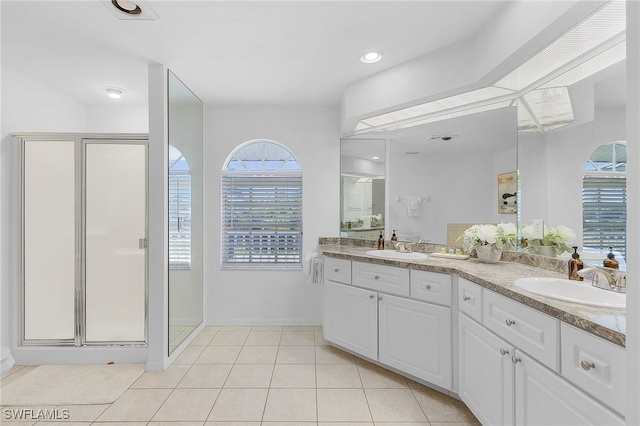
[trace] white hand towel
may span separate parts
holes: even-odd
[[[408,216],[413,217],[415,217],[420,216],[421,208],[421,198],[416,196],[409,196],[408,199]]]

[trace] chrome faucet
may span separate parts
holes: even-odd
[[[413,251],[413,243],[410,241],[398,241],[395,246],[395,250],[398,252],[403,253],[412,253]]]
[[[608,290],[626,293],[626,272],[610,268],[595,266],[588,266],[578,271],[576,275],[591,280],[593,286]]]

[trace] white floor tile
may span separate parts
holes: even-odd
[[[216,400],[220,391],[219,389],[175,389],[153,418],[153,421],[205,421],[207,418]]]
[[[265,421],[292,421],[296,422],[307,421],[316,421],[316,389],[270,389],[268,394],[266,406],[263,419]]]
[[[218,398],[212,409],[207,421],[239,421],[243,422],[250,421],[261,421],[263,415],[268,389],[222,389]]]

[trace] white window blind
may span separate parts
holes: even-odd
[[[221,213],[222,217],[221,236],[222,268],[297,268],[302,268],[302,173],[223,173],[221,180]]]
[[[257,139],[240,144],[227,158],[221,177],[221,269],[302,269],[302,173],[298,162],[288,148],[279,142],[263,139]]]
[[[606,176],[584,176],[583,181],[583,246],[606,250],[610,247],[626,256],[626,227],[627,215],[626,204],[627,198],[626,177],[616,176]]]

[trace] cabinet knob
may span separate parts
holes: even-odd
[[[383,299],[383,297],[382,296],[378,296],[378,301],[382,301]]]
[[[466,295],[464,295],[463,298],[464,301],[469,301],[470,299],[470,297]]]
[[[595,368],[595,366],[593,362],[585,360],[582,360],[580,364],[583,369],[587,371],[591,369]]]
[[[369,296],[371,298],[369,299],[374,299],[375,296],[373,294]]]
[[[500,348],[500,354],[504,356],[505,355],[509,354],[509,351],[503,348]]]
[[[431,285],[427,285],[425,286],[426,290],[429,290],[433,287]]]
[[[375,275],[374,278],[376,280],[378,280],[380,277],[377,275]]]
[[[335,268],[334,271],[335,272],[337,272],[335,273],[339,272],[339,268]]]
[[[521,362],[521,359],[515,356],[512,356],[512,360],[513,364],[517,364],[517,363]]]
[[[505,321],[507,326],[510,326],[515,324],[515,321],[510,319],[508,319]]]

